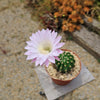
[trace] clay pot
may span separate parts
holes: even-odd
[[[78,76],[81,70],[81,64],[80,59],[77,55],[77,54],[73,52],[75,54],[79,59],[80,65],[80,69],[79,73],[70,80],[62,80],[56,79],[49,75],[55,84],[56,83],[58,85],[63,85],[61,86],[66,85]],[[72,52],[71,50],[63,49],[61,50],[66,51]],[[49,74],[49,73],[46,68],[45,66],[45,68],[46,70],[48,74]]]

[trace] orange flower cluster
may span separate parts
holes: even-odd
[[[62,27],[61,25],[63,31],[67,31],[72,32],[76,29],[79,30],[81,29],[80,24],[83,24],[84,23],[83,18],[83,17],[87,17],[88,19],[88,21],[92,22],[92,19],[85,14],[88,14],[90,10],[90,8],[93,4],[93,1],[89,0],[84,0],[82,3],[82,4],[78,2],[80,0],[53,0],[52,3],[53,1],[54,9],[54,13],[55,23],[58,24],[59,22],[59,18],[60,18],[62,25]]]

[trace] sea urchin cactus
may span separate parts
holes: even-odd
[[[56,60],[56,64],[57,70],[58,71],[62,73],[70,72],[73,67],[75,67],[75,63],[74,56],[69,52],[63,52],[63,53],[59,55],[60,61]]]

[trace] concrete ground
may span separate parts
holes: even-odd
[[[39,29],[41,29],[41,25],[40,23],[36,21],[32,21],[30,12],[26,9],[25,10],[24,5],[21,1],[23,0],[0,0],[0,49],[1,47],[0,52],[0,100],[46,100],[48,99],[44,97],[39,95],[39,91],[43,91],[38,79],[36,72],[34,70],[34,63],[33,65],[30,61],[26,61],[26,56],[24,56],[24,52],[25,52],[24,48],[26,44],[25,42],[28,40],[30,35],[35,32]],[[82,62],[84,63],[95,78],[95,80],[81,87],[66,95],[62,98],[59,99],[64,100],[100,100],[100,65],[95,58],[91,55],[85,50],[77,44],[75,42],[67,40],[62,32],[63,37],[62,41],[65,41],[66,43],[64,47],[62,48],[66,48],[71,50],[77,53],[80,57]],[[1,51],[4,50],[6,51]]]

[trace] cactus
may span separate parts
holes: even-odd
[[[63,53],[59,55],[60,61],[56,60],[55,63],[56,61],[56,65],[57,71],[58,71],[62,73],[70,72],[73,67],[75,67],[75,60],[73,55],[69,52],[63,52]]]

